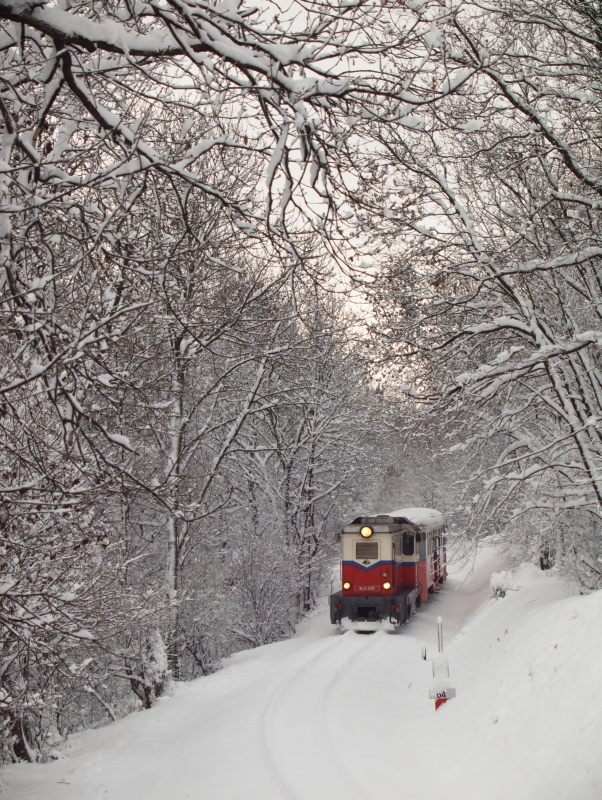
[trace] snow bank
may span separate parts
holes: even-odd
[[[462,573],[451,576],[444,589],[426,602],[401,634],[333,635],[325,607],[305,622],[293,639],[236,655],[219,673],[176,688],[174,696],[160,700],[153,709],[131,716],[105,728],[76,735],[60,750],[64,758],[52,764],[9,766],[4,773],[5,795],[13,800],[83,800],[104,797],[113,800],[180,800],[203,797],[213,800],[337,800],[371,800],[382,797],[444,797],[449,800],[594,800],[602,797],[602,692],[598,684],[602,651],[602,592],[571,598],[554,573],[527,566],[510,575],[498,558],[487,554]],[[443,629],[450,670],[449,682],[458,695],[436,712],[430,696],[439,614],[443,617]],[[493,586],[520,589],[492,599],[490,592]],[[427,660],[420,657],[426,644]]]
[[[513,576],[512,573],[504,571],[499,573],[493,573],[490,581],[492,596],[500,598],[504,598],[508,591],[517,591],[521,588]]]
[[[492,578],[492,585],[515,589],[499,601],[492,598],[450,646],[451,676],[455,679],[459,698],[438,711],[439,728],[434,742],[438,755],[438,781],[448,800],[473,798],[535,800],[599,800],[602,794],[602,691],[599,684],[600,660],[602,656],[602,591],[589,596],[563,597],[563,588],[553,575],[525,565],[513,580],[508,573],[500,573]]]

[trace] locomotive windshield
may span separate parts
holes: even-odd
[[[355,545],[355,556],[357,560],[366,559],[378,559],[378,542],[357,542]]]

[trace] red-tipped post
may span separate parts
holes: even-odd
[[[450,686],[449,673],[449,664],[447,655],[443,651],[443,633],[442,618],[438,617],[437,621],[438,627],[438,654],[432,659],[433,679],[433,686],[429,693],[430,699],[435,699],[435,711],[451,698],[456,696],[456,690]]]

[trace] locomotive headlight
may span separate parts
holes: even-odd
[[[344,584],[343,582],[343,587],[345,590],[349,590],[351,587],[351,583],[349,582],[345,582]]]
[[[383,583],[383,589],[388,590],[392,587],[391,586],[390,581],[389,583],[388,581]]]
[[[369,526],[362,526],[360,529],[360,535],[364,538],[368,538],[372,536],[374,532],[372,528]]]

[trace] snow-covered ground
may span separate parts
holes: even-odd
[[[599,800],[602,796],[602,625],[602,592],[571,598],[555,576],[525,565],[513,575],[517,588],[499,600],[490,599],[490,575],[504,568],[493,553],[482,553],[475,567],[451,576],[444,590],[423,607],[401,634],[334,635],[325,607],[314,614],[293,639],[236,655],[218,673],[182,686],[151,710],[135,714],[112,725],[73,736],[61,760],[47,765],[8,766],[2,777],[4,792],[12,800],[269,800],[374,800],[386,797],[444,797],[448,800]],[[420,657],[423,644],[434,655],[437,616],[442,614],[452,682],[458,695],[435,714],[433,701],[428,699],[432,665]]]

